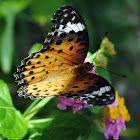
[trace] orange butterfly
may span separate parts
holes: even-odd
[[[13,75],[16,77],[16,80],[21,87],[18,89],[19,96],[30,97],[31,99],[38,98],[44,98],[49,96],[53,96],[62,95],[68,98],[79,99],[85,100],[88,104],[101,106],[106,105],[112,103],[115,99],[115,94],[114,90],[107,80],[100,76],[95,74],[89,73],[89,71],[93,69],[93,65],[89,63],[83,63],[87,54],[89,45],[89,41],[86,26],[82,18],[75,9],[69,6],[64,6],[57,10],[52,19],[53,26],[51,29],[52,32],[48,34],[48,35],[41,50],[37,52],[32,54],[26,58],[22,60],[21,65],[17,68],[17,72]]]

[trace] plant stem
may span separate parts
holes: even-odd
[[[53,118],[46,118],[44,119],[40,119],[30,120],[29,119],[28,124],[35,124],[40,123],[38,124],[48,122],[53,120]]]
[[[34,100],[31,104],[25,111],[23,114],[24,119],[25,118],[33,107],[37,104],[37,101],[38,103],[40,99],[35,99],[37,100]]]
[[[53,98],[55,97],[48,97],[42,100],[36,105],[29,110],[27,115],[24,117],[26,121],[29,121],[40,109],[44,106]]]

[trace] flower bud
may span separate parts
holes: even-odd
[[[116,55],[117,54],[114,48],[114,44],[111,43],[107,37],[105,37],[102,42],[100,47],[104,54],[109,55]]]

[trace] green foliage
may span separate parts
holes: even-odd
[[[38,0],[33,0],[35,1],[31,3],[31,10],[33,14],[33,20],[38,23],[43,25],[47,23],[48,23],[48,19],[50,23],[50,20],[53,15],[53,14],[56,10],[57,9],[61,7],[61,6],[66,4],[67,3],[63,0],[58,0],[60,1],[54,0],[49,1],[51,0],[43,0],[39,3],[38,4]],[[49,5],[53,5],[52,7]]]
[[[0,82],[0,129],[1,127],[0,132],[1,135],[2,133],[2,136],[7,138],[10,139],[20,139],[25,136],[25,135],[27,132],[27,124],[20,112],[17,110],[16,109],[13,105],[10,95],[8,87],[6,83],[4,83],[1,79]]]
[[[61,114],[56,116],[52,123],[42,131],[42,135],[40,136],[37,135],[34,139],[35,140],[39,139],[44,140],[53,140],[51,139],[60,140],[65,139],[70,140],[74,140],[78,138],[80,136],[88,136],[90,132],[90,127],[92,122],[93,121],[88,119],[87,115],[80,114],[76,114],[74,115],[71,113],[66,112],[62,113],[61,111]]]
[[[13,37],[14,31],[14,24],[15,16],[12,10],[11,10],[7,11],[7,12],[5,16],[6,24],[4,28],[5,28],[3,32],[3,34],[1,40],[1,45],[0,43],[1,48],[0,49],[1,49],[0,54],[1,52],[1,59],[0,57],[1,63],[1,65],[3,72],[7,74],[10,73],[12,64],[13,53],[14,47],[14,35]]]
[[[42,44],[37,43],[33,45],[29,52],[29,55],[32,53],[36,52],[40,50],[42,46]]]
[[[13,59],[14,43],[14,32],[15,18],[16,14],[20,12],[27,4],[27,0],[23,1],[24,0],[20,1],[6,1],[0,2],[0,17],[3,17],[4,21],[5,19],[5,24],[0,26],[3,26],[1,27],[0,28],[4,29],[1,31],[3,31],[1,35],[0,44],[0,59],[1,67],[3,71],[5,74],[9,74],[11,71],[12,64]]]
[[[100,107],[98,106],[91,106],[89,109],[90,111],[96,114],[100,112]]]
[[[110,84],[111,82],[111,80],[108,72],[106,68],[105,69],[101,67],[99,67],[97,66],[95,70],[96,72],[97,73],[101,76],[105,78]]]

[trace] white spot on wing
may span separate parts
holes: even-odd
[[[106,101],[108,99],[102,99],[102,101]]]
[[[101,87],[99,92],[98,96],[102,96],[103,93],[105,93],[105,87]]]
[[[69,22],[65,25],[67,26],[76,32],[80,31],[79,30],[78,26],[75,25],[77,24],[71,24],[73,23]]]
[[[64,17],[67,17],[68,15],[69,14],[65,14]]]
[[[61,19],[60,23],[61,22],[62,23],[64,19]]]
[[[46,37],[44,43],[46,43],[48,41]]]
[[[74,20],[75,18],[75,16],[72,16],[74,17],[70,20]]]
[[[72,11],[71,14],[75,14],[75,11]]]
[[[105,86],[105,88],[107,92],[110,91],[111,87],[109,86]]]
[[[114,97],[110,97],[111,100],[115,98]]]
[[[89,97],[91,98],[95,98],[97,96],[90,95]]]
[[[71,30],[72,32],[72,29],[68,27],[66,27],[63,29],[64,26],[62,25],[61,24],[57,30],[61,30],[59,31],[69,33]]]
[[[64,11],[68,11],[68,9],[64,9],[63,11],[66,12]]]
[[[80,22],[76,24],[81,31],[83,31],[85,28],[82,23],[80,23]]]
[[[91,95],[97,95],[99,91],[95,91],[91,93],[93,94]]]

